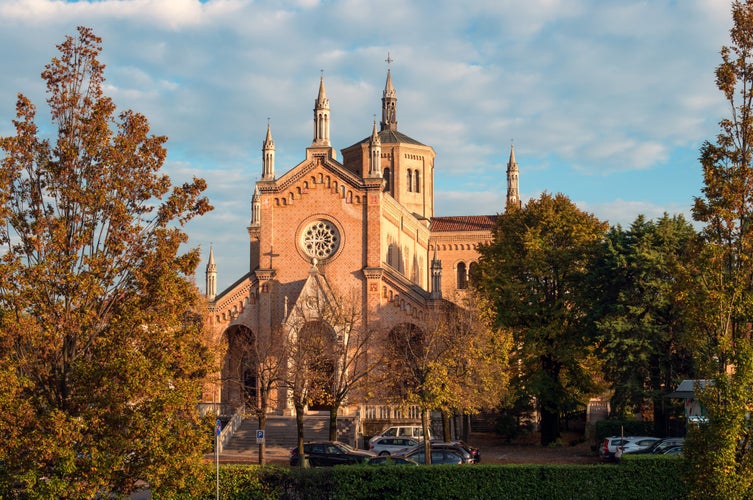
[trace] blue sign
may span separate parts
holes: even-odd
[[[215,432],[216,436],[219,436],[221,434],[222,426],[221,420],[218,417],[216,420],[216,425]]]
[[[261,444],[265,439],[265,431],[261,429],[260,429],[256,431],[256,438],[257,444]]]

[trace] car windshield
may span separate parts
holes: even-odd
[[[348,445],[344,443],[338,443],[338,446],[343,449],[343,451],[349,452],[351,451],[355,451],[353,448]]]

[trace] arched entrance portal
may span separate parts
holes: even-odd
[[[305,324],[299,333],[301,341],[305,343],[309,361],[308,366],[309,383],[308,392],[308,408],[312,411],[329,411],[333,405],[333,393],[335,370],[337,362],[336,335],[334,329],[324,321],[310,321]]]
[[[227,391],[223,396],[224,400],[235,406],[243,405],[253,407],[258,406],[259,388],[258,372],[259,368],[256,337],[250,329],[242,325],[236,325],[227,330],[228,346],[223,374]]]

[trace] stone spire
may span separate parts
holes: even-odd
[[[442,266],[441,262],[438,258],[436,245],[435,245],[433,257],[431,263],[431,285],[430,299],[442,299]]]
[[[322,74],[320,78],[319,94],[315,102],[314,115],[314,139],[312,145],[323,146],[330,146],[330,117],[329,100],[326,96],[326,93]]]
[[[380,130],[397,130],[396,107],[396,100],[397,102],[396,92],[393,86],[391,76],[390,69],[388,69],[387,78],[382,100],[382,119],[380,125]]]
[[[369,177],[382,177],[381,166],[381,142],[377,130],[376,121],[374,119],[373,130],[369,146],[370,155],[369,172]]]
[[[250,227],[260,227],[260,212],[261,208],[260,199],[260,195],[259,190],[257,185],[252,196],[252,205]]]
[[[213,252],[213,248],[210,244],[210,250],[208,263],[206,267],[206,296],[208,301],[214,301],[216,294],[216,287],[217,269],[215,263]]]
[[[507,166],[507,182],[508,186],[506,204],[507,207],[521,208],[522,204],[519,193],[519,172],[518,165],[515,158],[514,145],[511,145],[510,157]]]
[[[275,145],[272,138],[270,121],[268,119],[268,123],[266,137],[263,144],[263,165],[262,180],[273,180],[275,176],[274,172],[275,154]]]

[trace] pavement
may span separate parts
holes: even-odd
[[[223,464],[231,463],[254,464],[259,464],[259,459],[258,446],[253,446],[248,449],[223,451],[219,457],[219,462]],[[266,446],[264,455],[266,464],[272,464],[285,465],[289,464],[290,453],[288,448],[277,446]],[[212,453],[205,455],[205,460],[214,463],[216,459],[216,455]]]

